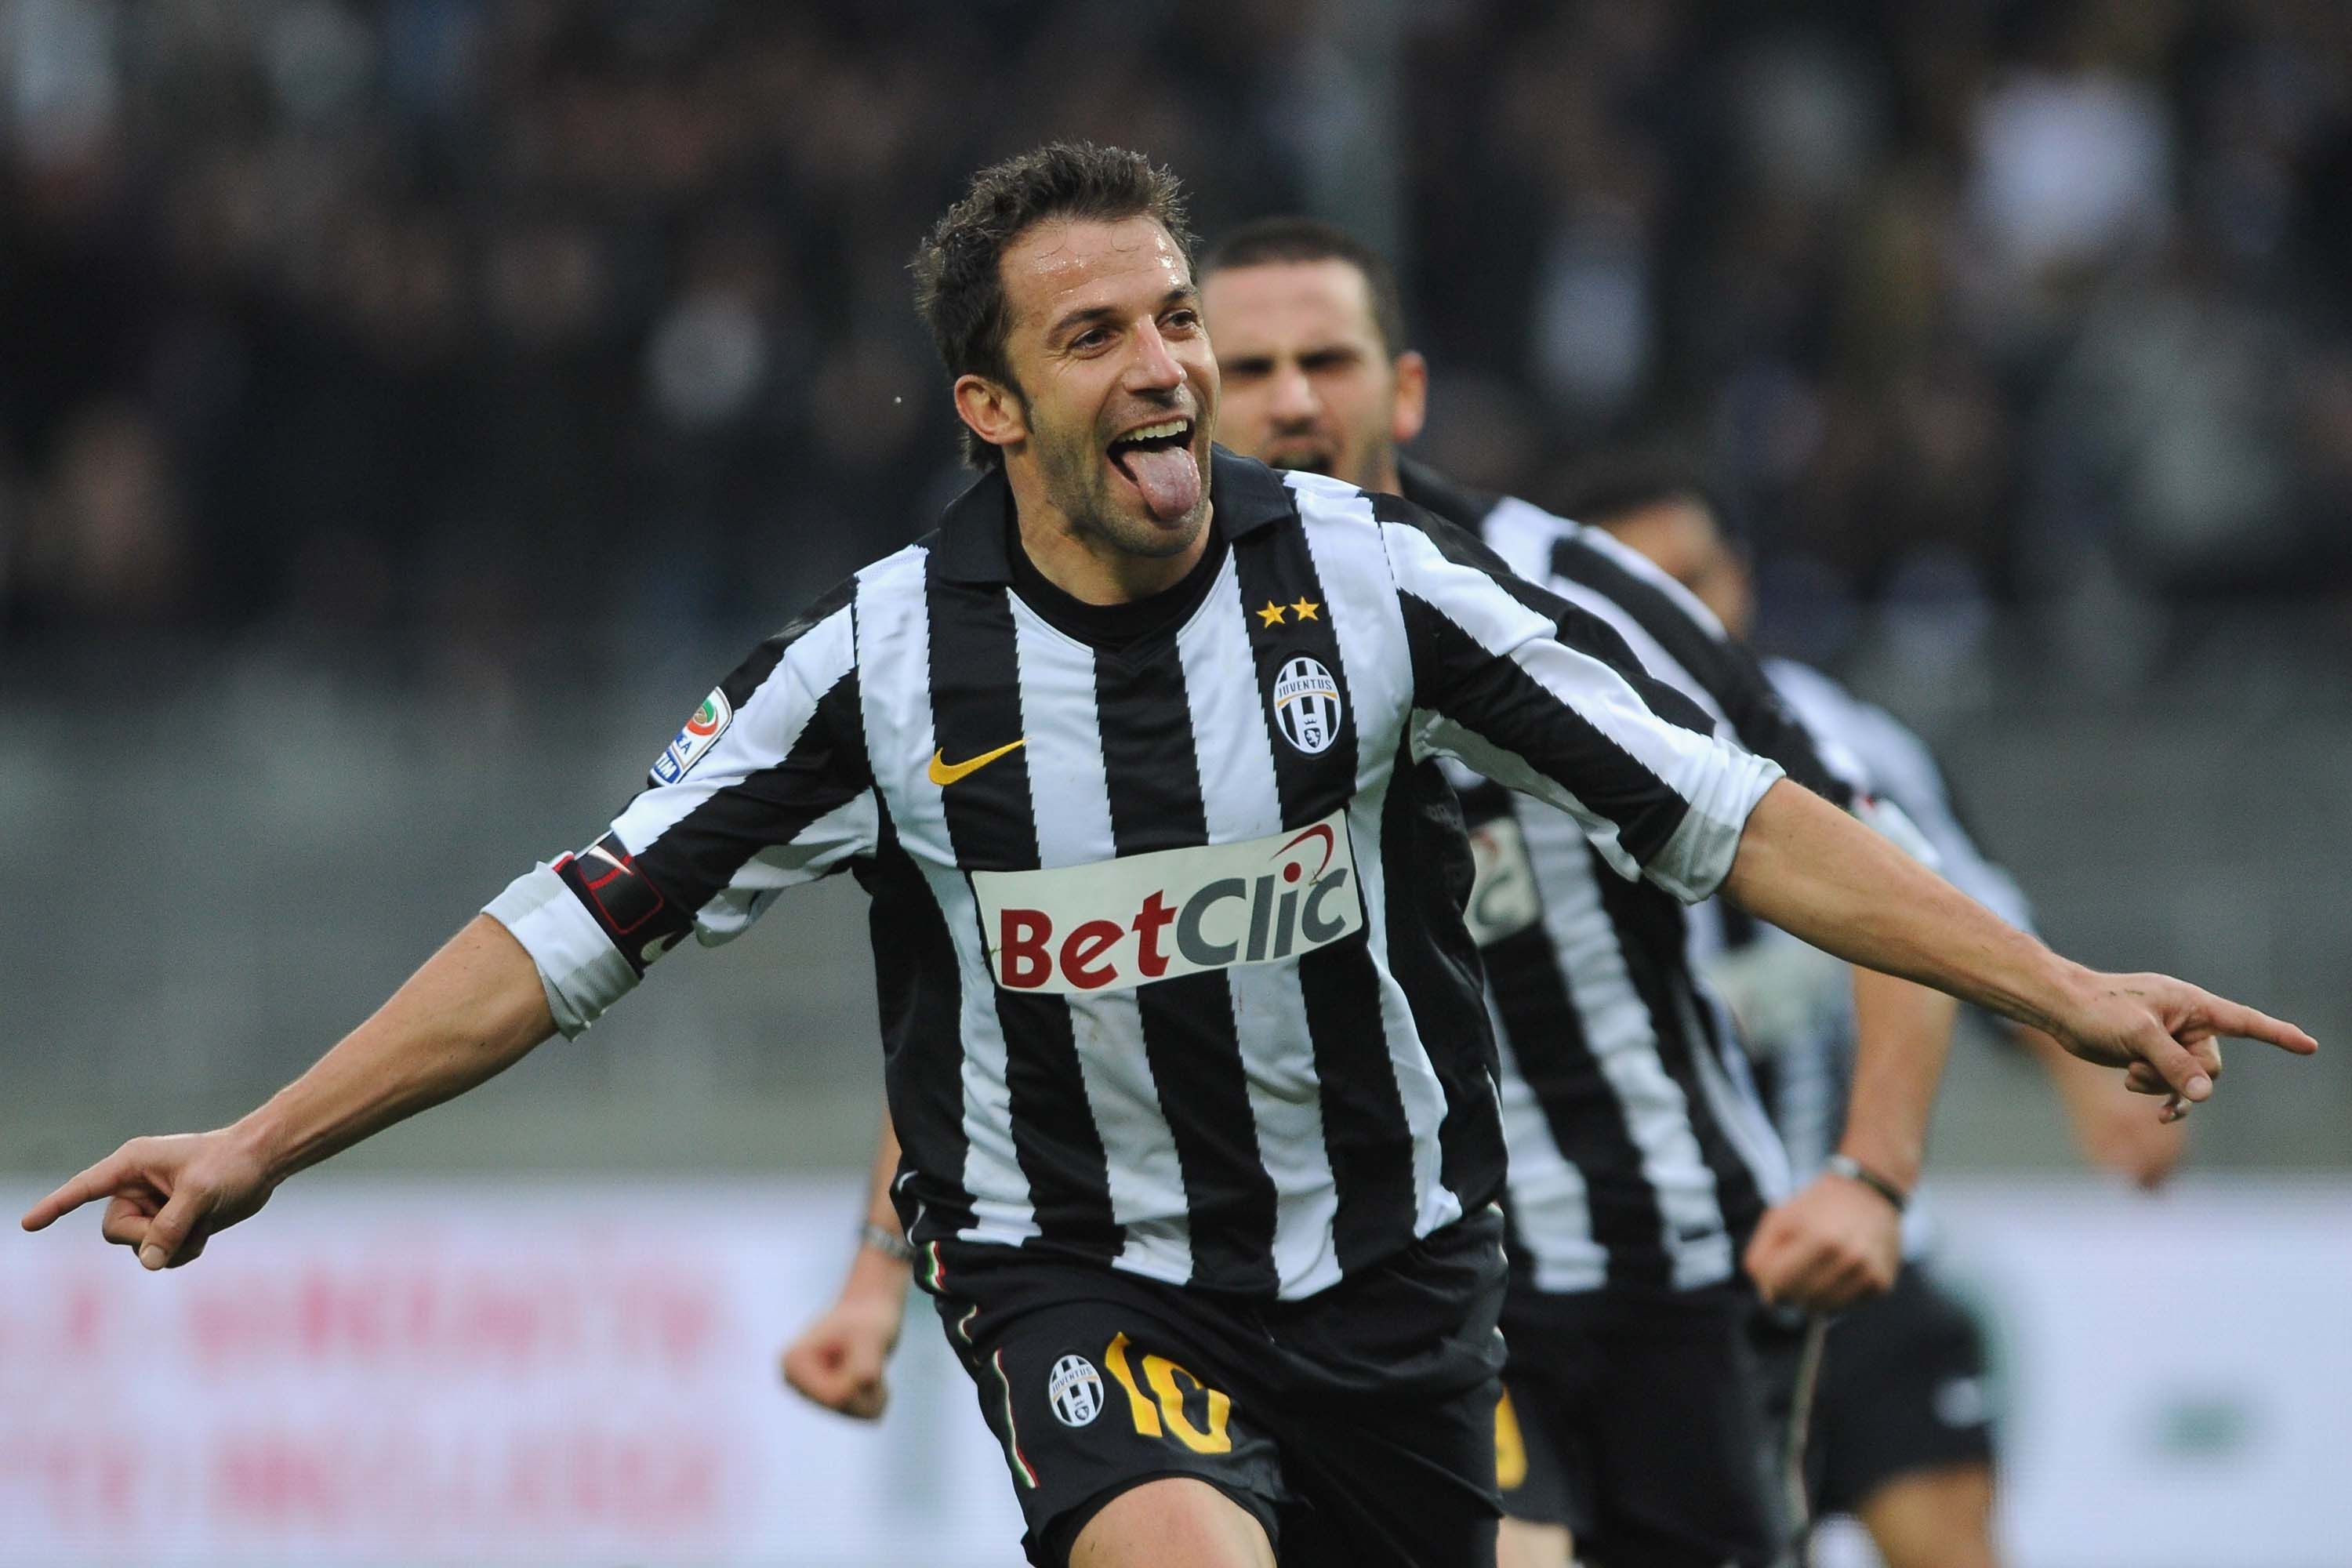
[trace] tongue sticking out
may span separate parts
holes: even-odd
[[[1123,470],[1140,491],[1155,518],[1162,523],[1172,523],[1190,513],[1200,500],[1202,483],[1200,470],[1191,449],[1181,446],[1160,449],[1136,447],[1121,451],[1117,458]]]

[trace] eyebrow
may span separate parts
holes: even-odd
[[[1055,321],[1049,328],[1046,335],[1049,342],[1059,342],[1079,328],[1118,320],[1122,312],[1116,306],[1101,305],[1071,311]],[[1196,285],[1186,283],[1172,288],[1161,298],[1158,308],[1162,310],[1177,303],[1198,303],[1199,290]]]

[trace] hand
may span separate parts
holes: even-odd
[[[1885,1196],[1858,1182],[1826,1171],[1797,1194],[1766,1212],[1747,1250],[1744,1264],[1767,1305],[1790,1304],[1816,1311],[1834,1311],[1891,1289],[1901,1266],[1901,1216]]]
[[[211,1236],[250,1216],[264,1205],[275,1188],[265,1163],[247,1140],[232,1128],[207,1132],[134,1139],[46,1196],[22,1217],[24,1229],[37,1232],[71,1211],[100,1197],[110,1197],[100,1227],[106,1241],[132,1248],[142,1266],[151,1270],[182,1266],[200,1257]]]
[[[2168,976],[2155,973],[2105,974],[2084,971],[2084,981],[2060,1016],[2049,1021],[2048,1029],[2071,1054],[2098,1065],[2126,1069],[2126,1086],[2134,1092],[2168,1097],[2158,1119],[2169,1122],[2186,1115],[2189,1104],[2210,1099],[2222,1066],[2219,1039],[2225,1036],[2261,1040],[2302,1056],[2316,1051],[2316,1042],[2294,1026]]]
[[[881,1416],[889,1397],[884,1369],[898,1338],[904,1308],[903,1285],[898,1293],[848,1292],[807,1328],[783,1351],[780,1364],[785,1382],[795,1391],[819,1405],[867,1421]]]

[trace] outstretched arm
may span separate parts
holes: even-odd
[[[231,1126],[210,1132],[132,1140],[40,1201],[22,1219],[26,1230],[38,1230],[96,1197],[111,1197],[101,1228],[108,1241],[131,1247],[150,1270],[193,1261],[212,1234],[253,1215],[284,1179],[420,1110],[465,1092],[511,1065],[554,1032],[554,1025],[534,962],[502,925],[482,915],[461,930],[371,1016],[271,1100]]]
[[[1856,782],[1832,765],[1749,657],[1680,588],[1614,542],[1561,522],[1543,588],[1510,576],[1502,560],[1462,530],[1406,516],[1391,530],[1391,557],[1422,649],[1416,668],[1441,721],[1425,731],[1440,747],[1484,755],[1481,772],[1559,805],[1594,833],[1597,848],[1629,876],[1640,870],[1685,899],[1712,889],[1728,866],[1740,821],[1777,770],[1843,806],[1861,807]],[[1859,967],[1854,973],[1859,1059],[1847,1153],[1905,1188],[1916,1179],[1930,1109],[1948,1053],[1954,1010],[1946,996]],[[1901,1258],[1898,1216],[1884,1196],[1832,1173],[1770,1212],[1747,1257],[1766,1298],[1831,1310],[1892,1286]],[[1701,756],[1721,721],[1769,767]],[[1609,734],[1611,749],[1580,757],[1559,749],[1559,732]],[[1548,693],[1572,719],[1547,736]],[[1674,823],[1662,845],[1643,818]]]
[[[865,1218],[848,1274],[835,1304],[802,1331],[784,1351],[780,1366],[790,1387],[818,1405],[862,1419],[878,1418],[887,1403],[887,1363],[899,1336],[911,1270],[890,1193],[899,1163],[900,1146],[886,1105],[870,1172]],[[884,1237],[898,1243],[886,1246]]]
[[[2294,1026],[2165,975],[2100,973],[2073,963],[2007,924],[1896,848],[1810,793],[1781,781],[1769,787],[1749,816],[1722,890],[1748,910],[1842,958],[1927,984],[2051,1034],[2069,1053],[2101,1066],[2132,1068],[2133,1087],[2196,1102],[2210,1098],[2221,1064],[2218,1038],[2227,1035],[2259,1039],[2301,1055],[2316,1050],[2315,1042]]]
[[[779,889],[829,874],[870,847],[875,816],[857,710],[854,625],[845,587],[769,639],[713,691],[652,766],[646,786],[593,846],[524,874],[410,979],[378,1012],[257,1112],[215,1132],[133,1140],[36,1205],[22,1223],[36,1230],[97,1196],[111,1196],[101,1232],[153,1268],[193,1261],[210,1235],[257,1213],[279,1181],[403,1118],[486,1081],[556,1030],[577,1036],[686,934],[713,945],[743,931]]]

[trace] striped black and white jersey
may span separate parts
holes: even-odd
[[[1704,968],[1735,1005],[1767,1104],[1798,1175],[1810,1177],[1839,1146],[1852,1083],[1855,1037],[1851,988],[1843,984],[1843,967],[1786,933],[1714,900],[1694,914],[1694,948]],[[1870,795],[1899,807],[1933,849],[1938,872],[2011,925],[2032,931],[2032,907],[2013,877],[1984,854],[1964,826],[1933,752],[1919,737],[1882,708],[1862,701],[1822,671],[1775,658],[1763,665],[1769,679],[1807,728]],[[1915,1200],[1904,1216],[1906,1254],[1923,1251],[1928,1237],[1928,1204]]]
[[[1085,1258],[1198,1289],[1296,1299],[1320,1290],[1500,1195],[1504,1154],[1477,954],[1462,921],[1470,859],[1455,799],[1427,760],[1452,755],[1558,806],[1614,869],[1687,900],[1706,897],[1727,871],[1746,817],[1779,770],[1708,735],[1706,717],[1675,693],[1567,641],[1620,652],[1613,637],[1530,587],[1488,573],[1475,542],[1403,502],[1217,452],[1212,468],[1215,537],[1200,571],[1113,629],[1093,607],[1029,586],[1003,477],[983,478],[950,507],[939,531],[858,573],[728,675],[655,763],[650,782],[591,848],[523,875],[488,908],[534,957],[560,1028],[579,1033],[688,931],[708,945],[736,936],[784,889],[846,868],[868,890],[890,1109],[906,1154],[896,1194],[916,1245],[995,1244]]]
[[[1691,967],[1683,904],[1615,873],[1558,810],[1481,779],[1460,778],[1478,870],[1468,918],[1485,958],[1499,1041],[1503,1110],[1509,1155],[1509,1240],[1517,1279],[1549,1293],[1638,1286],[1691,1288],[1727,1279],[1762,1209],[1786,1191],[1789,1167],[1742,1062],[1725,1049],[1728,1023]],[[1758,667],[1688,591],[1615,539],[1519,500],[1472,491],[1407,462],[1404,492],[1420,506],[1474,529],[1512,570],[1601,619],[1622,637],[1648,673],[1693,697],[1721,731],[1782,764],[1792,777],[1846,805],[1853,792],[1780,700]]]

